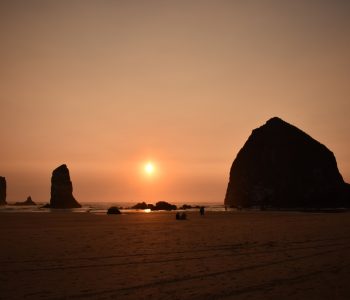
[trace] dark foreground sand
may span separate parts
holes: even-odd
[[[85,213],[0,213],[0,299],[7,299],[201,299],[350,299],[350,213],[319,214],[282,212],[211,212],[202,217],[195,213],[189,213],[188,221],[175,221],[174,213],[129,214],[116,216],[96,215]]]

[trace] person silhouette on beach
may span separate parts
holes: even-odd
[[[181,212],[177,212],[176,215],[176,220],[186,220],[187,218],[187,216],[185,212],[179,213]]]
[[[201,206],[200,209],[200,215],[203,216],[205,212],[205,210],[204,206]]]

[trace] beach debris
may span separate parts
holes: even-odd
[[[118,207],[114,206],[110,207],[107,211],[107,214],[121,214],[121,213]]]
[[[31,196],[28,196],[26,201],[21,202],[17,202],[13,205],[20,206],[32,206],[37,204],[32,200]]]
[[[7,204],[6,199],[6,181],[5,177],[0,176],[0,205],[5,205]]]
[[[51,197],[49,207],[52,208],[80,208],[81,206],[76,200],[73,196],[73,186],[70,177],[69,170],[65,164],[63,164],[54,170],[52,174],[51,183]]]
[[[296,127],[274,116],[262,126],[254,130],[233,162],[230,172],[230,176],[224,203],[228,206],[235,207],[258,207],[262,209],[275,208],[319,208],[350,207],[350,185],[345,183],[337,167],[336,159],[332,152],[323,145]]]

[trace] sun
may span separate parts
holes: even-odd
[[[147,162],[144,167],[144,171],[149,175],[152,175],[154,172],[154,168],[155,170],[153,163],[151,162]]]

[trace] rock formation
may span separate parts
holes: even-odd
[[[138,203],[130,208],[134,209],[145,209],[149,208],[147,204],[145,202],[141,202],[139,203]]]
[[[177,206],[164,201],[160,201],[156,203],[156,205],[151,204],[147,204],[144,202],[138,203],[130,208],[135,209],[142,209],[161,210],[176,210],[177,208]]]
[[[5,205],[7,204],[6,199],[6,181],[5,177],[1,177],[0,175],[0,205]]]
[[[338,170],[336,160],[332,152],[323,145],[299,129],[276,117],[267,121],[266,124],[254,130],[232,164],[225,200],[225,205],[236,207],[247,207],[258,206],[262,208],[321,208],[350,207],[350,186],[346,184]]]
[[[107,214],[121,214],[121,213],[118,207],[114,206],[110,207],[107,211]]]
[[[15,204],[16,206],[20,206],[24,205],[27,206],[36,205],[36,204],[32,199],[30,195],[28,198],[27,196],[27,200],[23,202],[16,202]]]
[[[172,210],[176,210],[177,208],[177,206],[175,205],[173,205],[165,201],[160,201],[158,202],[157,202],[155,206],[152,208],[150,209],[155,210],[168,210],[168,211]]]
[[[78,208],[82,206],[75,200],[72,193],[73,191],[72,181],[71,183],[69,171],[66,165],[64,164],[54,170],[52,174],[51,183],[51,196],[49,208]]]

